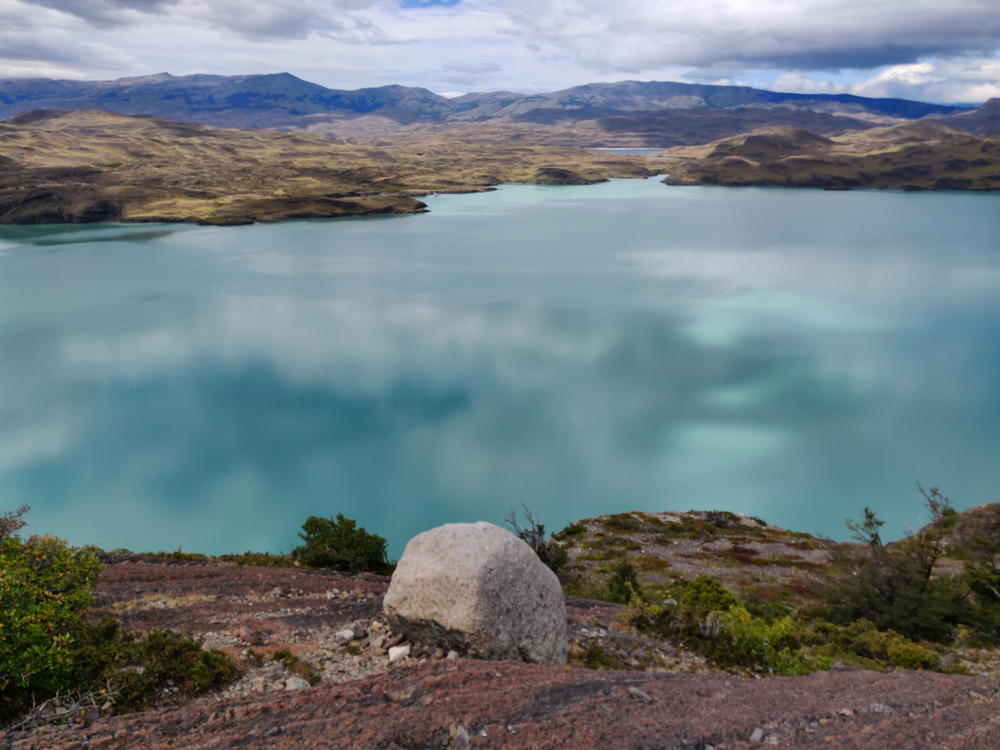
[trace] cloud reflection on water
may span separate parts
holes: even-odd
[[[477,245],[442,250],[433,222],[254,227],[245,232],[188,230],[141,245],[91,243],[51,263],[18,244],[4,293],[13,303],[0,316],[0,490],[4,498],[35,503],[34,528],[108,546],[203,549],[285,548],[306,515],[342,512],[388,537],[395,555],[412,533],[447,520],[500,520],[523,500],[553,529],[582,516],[635,509],[736,509],[796,528],[843,537],[842,520],[866,505],[877,506],[895,528],[918,519],[913,482],[938,483],[964,505],[997,499],[995,457],[1000,444],[1000,332],[991,278],[998,260],[973,244],[956,262],[923,247],[903,256],[897,248],[871,259],[852,246],[838,254],[762,234],[760,249],[730,250],[746,237],[692,244],[705,203],[677,209],[668,243],[624,209],[577,194],[585,213],[605,215],[591,233],[614,232],[614,211],[624,211],[634,233],[610,252],[572,238],[573,212],[546,230],[552,216],[516,206],[521,227],[552,253]],[[480,235],[489,213],[455,202],[438,209],[438,221],[460,239]],[[18,297],[13,285],[28,278],[42,301]],[[680,224],[680,213],[692,213],[694,229]],[[315,247],[316,238],[337,239],[331,247]]]

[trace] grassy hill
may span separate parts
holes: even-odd
[[[263,130],[232,130],[91,110],[70,112],[40,111],[22,114],[0,125],[0,223],[17,224],[110,221],[164,221],[227,224],[382,213],[415,213],[426,207],[414,197],[431,193],[483,191],[501,183],[587,184],[615,177],[648,176],[651,172],[634,159],[578,149],[497,144],[486,150],[476,143],[438,141],[431,135],[396,149],[340,143],[314,135]]]
[[[701,146],[675,148],[664,152],[663,156],[675,159],[666,182],[676,185],[819,187],[831,189],[867,188],[917,190],[1000,190],[1000,139],[963,133],[937,120],[922,120],[917,122],[844,134],[827,138],[793,127],[763,128]]]

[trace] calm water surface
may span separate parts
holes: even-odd
[[[131,226],[0,228],[0,506],[31,503],[31,529],[113,549],[287,550],[306,515],[343,513],[387,537],[396,556],[412,534],[446,521],[501,520],[523,501],[554,530],[579,517],[629,510],[714,508],[745,512],[785,526],[845,538],[843,520],[870,504],[896,533],[923,520],[915,482],[940,485],[960,508],[1000,500],[1000,196],[668,187],[650,179],[562,189],[515,185],[490,194],[431,198],[429,215],[241,227]]]

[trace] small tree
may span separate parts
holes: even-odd
[[[369,571],[379,573],[390,573],[393,567],[387,560],[387,543],[384,538],[367,532],[363,526],[359,528],[354,520],[348,519],[338,513],[336,517],[327,519],[310,516],[303,525],[303,533],[297,534],[305,543],[291,551],[293,559],[311,568],[327,568],[347,572]]]
[[[523,527],[517,522],[516,511],[511,511],[506,523],[512,526],[517,536],[528,544],[544,564],[557,575],[568,561],[568,553],[556,542],[545,539],[545,525],[536,522],[531,512],[522,504],[528,523],[528,527]]]
[[[635,596],[642,600],[643,595],[635,567],[626,560],[619,564],[615,571],[608,581],[607,588],[609,599],[614,602],[629,605]]]
[[[944,522],[951,505],[935,486],[927,492],[918,484],[932,517],[932,522],[924,533],[914,533],[892,545],[883,545],[879,530],[885,523],[866,507],[860,520],[846,522],[856,539],[868,549],[855,560],[854,573],[841,585],[833,588],[829,597],[832,618],[845,623],[865,619],[874,623],[879,630],[893,630],[912,640],[944,641],[949,639],[955,626],[971,618],[967,586],[946,576],[933,577],[934,569],[944,553]]]

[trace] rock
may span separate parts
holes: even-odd
[[[459,658],[459,654],[458,652],[454,650],[450,650],[448,653],[446,658],[453,661],[458,659]]]
[[[421,533],[409,541],[394,573],[383,602],[384,613],[393,630],[416,642],[437,645],[484,659],[509,659],[563,665],[567,658],[566,610],[560,582],[527,544],[512,533],[490,523],[480,522],[472,524],[449,524]]]
[[[334,588],[326,592],[325,597],[328,599],[333,599],[338,597],[340,593],[339,589]]]
[[[292,691],[306,689],[310,687],[309,683],[304,679],[297,677],[289,677],[285,682],[285,691]]]
[[[353,624],[353,640],[360,640],[365,638],[367,634],[364,626],[361,622],[357,622]]]
[[[335,633],[336,636],[341,639],[348,642],[354,640],[354,632],[353,628],[346,628],[342,630]]]
[[[252,629],[244,625],[239,628],[239,637],[250,646],[259,646],[263,644],[260,639]]]
[[[649,695],[643,691],[633,686],[629,686],[628,690],[631,695],[641,701],[647,703],[651,703],[654,699]]]
[[[281,597],[283,593],[282,589],[277,586],[268,592],[268,596],[277,597]]]
[[[262,672],[273,679],[280,679],[284,677],[286,673],[285,665],[279,662],[268,666],[263,669]]]
[[[388,653],[390,663],[397,661],[410,655],[411,649],[409,645],[397,646],[389,649]]]
[[[763,739],[764,733],[762,729],[758,726],[752,733],[749,738],[751,742],[758,743]]]
[[[454,747],[464,749],[469,747],[470,738],[467,730],[463,725],[459,724],[455,729],[451,743]]]

